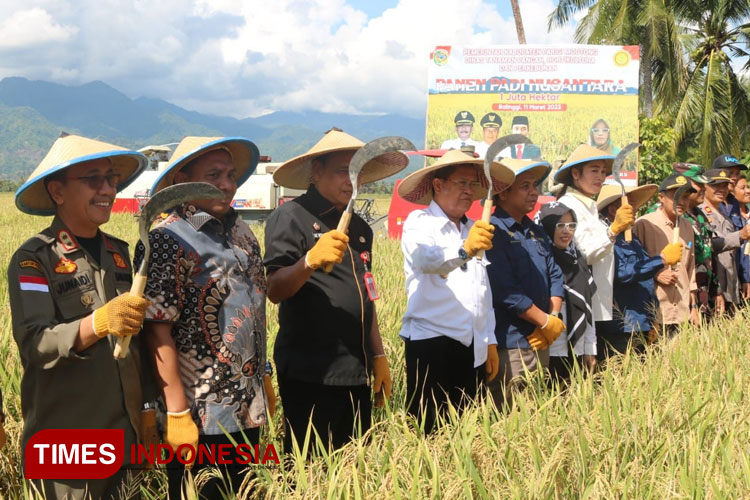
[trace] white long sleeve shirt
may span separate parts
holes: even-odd
[[[594,325],[587,323],[584,333],[573,346],[573,351],[576,356],[589,355],[597,355],[597,343]],[[569,333],[566,328],[560,335],[549,347],[549,355],[557,357],[568,357],[569,343],[573,341],[569,337]],[[562,320],[567,326],[567,315],[565,301],[563,301],[562,308]],[[585,317],[582,316],[580,320],[585,321]]]
[[[401,336],[407,339],[418,340],[447,336],[467,346],[474,342],[474,366],[478,367],[486,361],[488,344],[497,344],[495,334],[495,319],[488,276],[485,268],[489,263],[486,256],[480,261],[476,258],[465,261],[459,257],[459,251],[467,237],[473,221],[460,222],[460,230],[433,200],[427,208],[411,212],[404,223],[402,237],[407,296],[407,308],[402,323]]]
[[[600,220],[596,201],[568,186],[565,196],[560,197],[559,201],[567,206],[575,213],[578,225],[574,235],[574,240],[577,247],[584,256],[592,269],[592,273],[597,289],[592,298],[593,313],[594,321],[607,321],[612,319],[614,268],[614,259],[613,243],[609,238],[607,232],[607,226]]]

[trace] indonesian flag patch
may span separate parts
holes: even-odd
[[[19,276],[20,287],[21,291],[35,291],[49,293],[49,288],[47,279],[43,277],[24,276]]]

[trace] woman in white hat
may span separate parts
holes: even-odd
[[[576,246],[591,267],[597,288],[592,300],[594,321],[598,322],[612,320],[612,307],[614,272],[614,259],[613,246],[616,236],[632,226],[634,222],[633,208],[624,205],[618,209],[614,222],[609,227],[599,219],[599,213],[595,198],[601,190],[607,176],[611,174],[614,156],[605,154],[600,150],[582,143],[570,155],[554,176],[554,181],[564,185],[557,199],[567,206],[575,213],[578,225],[574,237]],[[596,363],[595,358],[587,357],[587,368],[593,369]],[[596,347],[590,348],[585,354],[592,355],[596,354]]]
[[[448,402],[461,410],[476,393],[478,374],[491,381],[498,373],[498,358],[491,290],[486,269],[489,259],[476,259],[477,254],[492,247],[493,226],[488,222],[467,220],[466,212],[475,200],[486,197],[489,187],[481,171],[484,161],[452,149],[433,164],[411,174],[399,185],[398,194],[408,201],[428,206],[410,213],[404,224],[402,238],[407,295],[407,305],[400,334],[405,344],[408,412],[420,421],[424,417],[424,430],[429,433],[434,429],[438,413],[446,411]],[[494,192],[501,191],[514,181],[513,171],[496,161],[491,168]]]

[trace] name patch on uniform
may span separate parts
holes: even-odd
[[[41,267],[40,264],[33,260],[24,260],[19,262],[19,266],[22,268],[31,268],[35,269],[40,272],[43,272]]]
[[[49,293],[49,288],[47,279],[43,277],[25,276],[19,276],[19,283],[21,291],[35,291]]]
[[[57,285],[56,290],[57,294],[61,294],[66,292],[72,290],[83,287],[92,283],[88,275],[82,273],[82,275],[66,280],[62,282]]]
[[[54,269],[55,273],[60,274],[70,274],[74,273],[77,269],[77,265],[72,261],[64,257],[62,257],[56,265]]]
[[[129,273],[121,273],[115,272],[115,277],[116,281],[121,281],[132,282],[132,275]]]
[[[118,253],[114,253],[112,254],[116,267],[117,267],[121,269],[127,269],[128,267],[127,263],[126,262],[122,256]]]

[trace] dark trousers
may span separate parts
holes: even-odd
[[[367,385],[347,386],[332,386],[314,383],[310,383],[278,376],[279,392],[284,412],[284,451],[291,454],[295,440],[301,451],[310,422],[324,444],[331,449],[340,448],[361,431],[362,434],[371,427],[371,408],[370,389]],[[315,436],[311,434],[309,448],[310,452],[315,446]]]
[[[405,354],[407,381],[407,412],[420,420],[425,417],[424,431],[429,434],[434,428],[438,413],[446,411],[448,401],[460,411],[472,399],[476,396],[479,370],[474,368],[474,358],[473,345],[465,346],[459,342],[448,337],[442,336],[434,338],[421,340],[405,339]]]
[[[648,336],[648,332],[635,331],[631,333],[616,331],[605,331],[601,332],[597,332],[597,362],[601,363],[605,362],[607,358],[625,353],[629,346],[635,354],[641,354],[645,352],[646,340]]]
[[[246,460],[246,457],[237,454],[233,444],[227,435],[199,435],[199,446],[204,445],[209,449],[213,444],[217,449],[220,444],[232,444],[231,452],[225,456],[233,464],[225,465],[215,465],[219,470],[222,477],[211,477],[199,491],[199,498],[209,500],[221,500],[234,497],[232,492],[238,492],[248,470],[247,466],[237,463],[238,460]],[[187,478],[185,467],[175,459],[167,467],[168,487],[170,500],[181,500],[182,496],[181,492],[184,482]],[[229,434],[237,444],[248,443],[252,447],[259,442],[259,428],[253,428]],[[201,469],[215,466],[205,462],[201,464],[196,461],[190,471],[194,478]],[[186,494],[183,498],[191,498]]]
[[[561,388],[568,385],[575,361],[574,355],[568,353],[568,356],[549,356],[549,364],[550,382],[557,382],[561,387]],[[582,365],[582,357],[576,357],[578,358],[577,363],[580,368]]]

